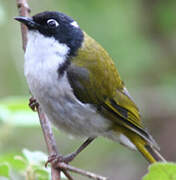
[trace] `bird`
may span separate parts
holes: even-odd
[[[30,91],[36,101],[37,101],[49,120],[58,128],[66,132],[75,136],[79,136],[87,139],[79,149],[66,158],[70,161],[95,139],[100,136],[107,138],[124,145],[131,149],[138,150],[146,159],[149,163],[153,163],[157,161],[165,161],[159,151],[159,147],[148,131],[144,128],[139,110],[133,99],[129,93],[124,83],[121,79],[117,69],[113,61],[107,51],[95,40],[84,31],[73,18],[63,13],[55,11],[45,11],[30,17],[17,16],[15,19],[27,26],[28,31],[27,38],[28,39],[25,53],[24,72]]]

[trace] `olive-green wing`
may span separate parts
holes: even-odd
[[[86,68],[75,66],[77,65],[71,65],[68,70],[67,73],[68,78],[71,86],[76,97],[83,103],[89,103],[96,106],[99,110],[102,106],[103,107],[110,110],[109,111],[116,113],[119,117],[126,119],[130,122],[137,126],[142,127],[141,124],[139,112],[137,107],[132,100],[128,94],[122,89],[118,89],[114,90],[115,92],[107,90],[106,91],[106,86],[101,85],[94,80],[94,78],[90,71],[89,72]],[[110,87],[114,85],[110,83]]]
[[[67,71],[67,75],[72,88],[75,95],[81,102],[85,103],[89,103],[97,107],[97,111],[101,110],[103,115],[107,117],[112,122],[136,132],[142,136],[148,138],[148,133],[144,132],[140,117],[139,112],[137,107],[131,98],[128,92],[124,87],[123,81],[122,82],[113,62],[105,50],[96,42],[91,38],[85,34],[86,42],[78,52],[77,57],[72,59],[72,63]]]
[[[140,120],[140,117],[138,109],[130,97],[126,90],[124,91],[121,89],[116,89],[115,93],[111,93],[110,95],[106,94],[104,89],[106,87],[102,87],[98,82],[96,85],[94,79],[90,79],[91,75],[89,74],[91,74],[87,69],[73,65],[71,65],[68,70],[67,72],[67,76],[74,93],[75,96],[83,103],[87,103],[91,104],[104,116],[112,122],[112,124],[118,124],[115,127],[121,126],[126,128],[138,134],[148,141],[152,143],[153,145],[153,141],[149,134],[144,130]]]

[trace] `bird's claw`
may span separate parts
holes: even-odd
[[[47,167],[50,162],[54,167],[57,167],[58,163],[62,163],[63,162],[67,164],[71,161],[72,161],[72,158],[69,156],[64,156],[56,154],[52,155],[48,157],[48,161],[45,163],[45,167]]]
[[[39,105],[35,98],[33,97],[32,96],[29,100],[29,106],[33,111],[37,111],[37,110],[39,106]]]

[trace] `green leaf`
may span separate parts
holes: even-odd
[[[9,167],[7,163],[2,163],[4,164],[0,164],[0,177],[9,177]]]
[[[0,26],[4,24],[5,23],[5,19],[7,16],[5,12],[5,9],[1,3],[0,6]]]
[[[24,155],[29,162],[30,164],[35,165],[43,165],[47,160],[47,155],[44,153],[40,151],[33,151],[35,152],[30,151],[27,149],[23,149],[23,151],[22,151]]]
[[[37,113],[32,112],[32,111],[28,106],[28,98],[26,97],[7,97],[9,98],[1,99],[0,102],[0,121],[11,124],[17,126],[34,126],[39,125],[39,121],[38,118]]]
[[[12,97],[8,97],[3,99],[0,101],[0,105],[1,105],[7,108],[12,112],[15,112],[21,110],[26,110],[30,109],[28,107],[28,101],[27,97],[13,96]]]
[[[8,163],[10,167],[18,171],[20,170],[24,170],[27,166],[27,161],[23,158],[25,157],[15,155],[13,154],[9,154],[1,156],[0,157],[0,163]]]
[[[38,180],[49,180],[50,176],[48,171],[44,169],[40,168],[36,168],[34,171],[35,174]]]
[[[149,172],[148,174],[144,176],[143,180],[176,180],[176,164],[172,163],[156,163],[152,165],[149,168]]]

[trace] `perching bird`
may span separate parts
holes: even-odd
[[[94,39],[87,35],[71,17],[59,12],[51,12],[48,11],[37,14],[31,18],[27,17],[16,17],[15,19],[26,25],[28,29],[28,40],[26,49],[24,71],[30,91],[50,120],[58,127],[71,134],[85,137],[89,137],[87,145],[97,136],[103,136],[133,149],[139,150],[146,159],[151,163],[158,161],[164,161],[164,158],[159,154],[157,145],[150,134],[144,128],[141,122],[141,118],[137,107],[127,90],[110,56]]]

